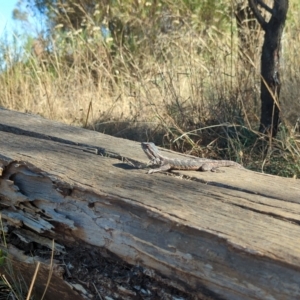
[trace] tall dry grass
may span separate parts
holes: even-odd
[[[220,26],[199,27],[192,15],[179,16],[174,13],[171,17],[175,25],[163,31],[161,19],[156,20],[161,26],[152,35],[146,24],[141,37],[132,36],[117,40],[118,36],[104,38],[99,27],[88,16],[84,28],[74,28],[64,33],[58,25],[50,37],[33,41],[27,40],[27,50],[20,53],[17,59],[12,44],[2,43],[2,64],[7,67],[0,73],[0,105],[10,109],[30,112],[73,125],[86,127],[106,133],[141,141],[148,140],[179,150],[207,157],[232,159],[241,162],[254,169],[263,169],[269,172],[286,176],[300,176],[299,155],[299,132],[297,126],[300,115],[300,107],[298,94],[299,70],[299,62],[297,50],[300,43],[298,15],[294,4],[290,11],[284,34],[283,49],[281,107],[282,125],[278,136],[266,145],[258,139],[262,136],[256,131],[259,125],[260,109],[260,45],[253,45],[255,55],[252,61],[245,64],[243,53],[239,53],[236,24],[230,11]],[[144,25],[136,19],[127,21],[135,28]]]

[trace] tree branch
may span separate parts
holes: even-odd
[[[260,1],[261,0],[254,1],[256,0],[248,0],[249,5],[252,10],[254,15],[261,26],[265,31],[266,26],[267,28],[267,23],[263,17],[258,9],[258,8],[255,2]]]

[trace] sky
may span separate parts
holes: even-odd
[[[2,35],[5,28],[9,29],[9,28],[13,27],[12,12],[16,5],[18,1],[19,0],[0,0],[0,35]]]

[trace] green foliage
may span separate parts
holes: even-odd
[[[198,1],[192,0],[160,1],[139,1],[129,0],[120,2],[115,0],[97,1],[82,0],[80,3],[69,0],[65,1],[43,0],[20,0],[17,7],[14,12],[15,18],[24,21],[29,12],[25,11],[29,8],[34,12],[45,17],[49,28],[50,32],[54,32],[54,28],[60,27],[62,31],[69,31],[82,29],[87,32],[91,32],[91,27],[99,26],[107,21],[114,41],[115,49],[125,44],[130,51],[134,51],[144,46],[146,40],[152,43],[160,33],[168,33],[180,31],[183,24],[190,26],[199,34],[204,31],[209,31],[211,26],[220,30],[228,25],[230,4],[226,1],[210,0]]]

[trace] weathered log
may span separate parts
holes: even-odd
[[[68,288],[72,286],[80,300],[80,294],[92,299],[92,295],[110,296],[114,299],[162,299],[164,293],[186,299],[294,299],[300,298],[300,226],[300,188],[298,180],[282,178],[238,169],[224,168],[225,173],[175,172],[190,178],[160,174],[148,175],[141,167],[148,162],[138,143],[54,122],[30,115],[0,109],[0,207],[9,255],[22,270],[34,270],[34,262],[42,261],[42,272],[35,287],[39,291],[44,289],[52,252],[54,256],[53,266],[54,272],[46,295],[50,299],[69,299]],[[60,295],[57,286],[59,279],[62,283]],[[181,156],[168,151],[167,156]],[[52,238],[56,243],[53,251]],[[33,277],[31,271],[27,279]]]

